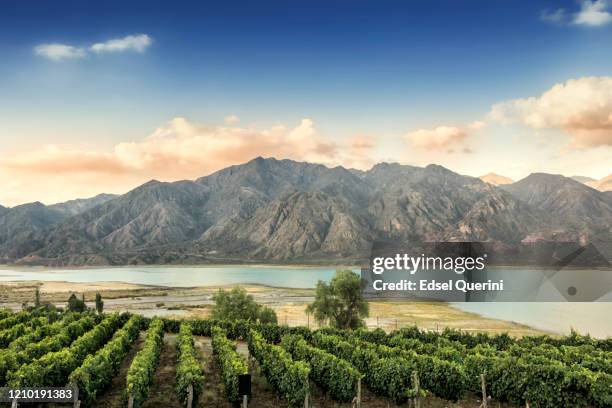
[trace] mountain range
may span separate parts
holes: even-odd
[[[186,264],[233,262],[291,262],[296,263],[355,262],[367,257],[372,242],[378,240],[397,242],[414,239],[464,241],[487,241],[510,251],[522,242],[545,240],[598,240],[610,243],[612,235],[612,196],[564,176],[536,173],[516,182],[497,186],[474,177],[464,176],[437,165],[421,167],[382,163],[366,171],[286,160],[259,157],[244,164],[229,167],[193,181],[163,182],[152,180],[121,196],[106,195],[47,206],[37,202],[9,208],[0,207],[0,262],[7,263],[63,266],[72,265]]]

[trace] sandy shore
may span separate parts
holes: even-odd
[[[24,302],[33,304],[35,289],[39,288],[42,302],[50,302],[59,306],[64,306],[71,293],[84,294],[87,303],[93,307],[96,292],[100,292],[103,297],[106,311],[129,311],[149,316],[172,316],[184,318],[195,317],[203,318],[208,316],[213,304],[212,297],[221,287],[204,287],[180,288],[148,286],[116,282],[103,282],[81,283],[41,281],[20,281],[18,282],[1,282],[0,287],[0,305],[17,310],[21,308]],[[476,314],[459,310],[444,302],[394,301],[370,301],[370,317],[365,320],[369,328],[379,327],[389,330],[415,324],[422,328],[433,330],[449,327],[471,331],[482,331],[492,333],[507,332],[514,336],[540,334],[544,332],[517,323],[486,318]],[[316,323],[305,311],[307,305],[313,301],[315,289],[276,288],[258,285],[242,285],[259,303],[267,305],[275,310],[281,324],[317,327]]]

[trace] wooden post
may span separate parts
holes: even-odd
[[[242,408],[248,408],[248,397],[249,396],[245,395],[243,397],[243,403]]]
[[[485,378],[485,374],[483,373],[484,374],[480,374],[481,384],[482,397],[482,401],[483,401],[481,406],[484,408],[487,408],[488,406],[488,399],[487,395]]]
[[[16,408],[18,407],[18,403],[17,399],[13,399],[11,404],[11,408]]]
[[[356,407],[359,408],[361,408],[361,376],[358,380],[357,387]]]
[[[309,391],[307,391],[304,402],[304,408],[310,408],[309,403]]]
[[[415,390],[416,395],[415,398],[415,408],[420,408],[420,383],[417,371],[413,371],[413,386]]]
[[[526,403],[526,408],[530,408],[529,402],[527,400]]]
[[[189,383],[188,388],[187,408],[192,408],[193,402],[193,385]]]
[[[134,396],[130,394],[128,398],[128,408],[133,408],[134,404]]]

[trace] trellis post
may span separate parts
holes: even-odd
[[[481,406],[484,408],[488,408],[488,398],[486,388],[485,374],[483,373],[484,374],[480,374],[481,384],[482,397],[482,401],[483,401]]]
[[[420,408],[420,383],[417,371],[413,371],[413,386],[415,390],[416,395],[415,398],[415,408]]]
[[[192,408],[193,402],[193,385],[190,383],[188,386],[187,391],[188,389],[187,408]]]
[[[357,408],[361,408],[361,376],[358,380],[357,387],[357,393],[356,406]]]

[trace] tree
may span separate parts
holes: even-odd
[[[98,314],[102,314],[103,312],[104,304],[101,294],[98,292],[97,291],[95,298],[95,307]]]
[[[35,298],[34,307],[36,308],[40,307],[41,303],[40,298],[40,291],[39,287],[36,287],[35,292]]]
[[[87,308],[85,303],[83,299],[78,299],[74,293],[69,297],[68,302],[68,310],[72,312],[84,312]]]
[[[252,295],[248,294],[244,288],[239,287],[235,287],[229,291],[221,289],[212,297],[215,304],[212,311],[212,318],[220,320],[246,320],[254,322],[276,322],[276,314],[272,309],[260,305],[256,303]]]
[[[307,307],[307,313],[312,313],[317,321],[321,323],[328,321],[331,326],[343,329],[352,329],[364,326],[363,318],[369,316],[369,306],[363,297],[362,290],[365,284],[358,275],[349,270],[338,270],[335,274],[330,283],[319,281],[316,286],[315,301]]]
[[[260,323],[270,323],[277,324],[277,316],[274,310],[266,306],[261,306],[258,317]]]

